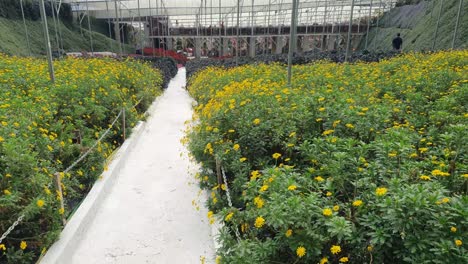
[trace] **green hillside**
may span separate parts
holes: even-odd
[[[91,51],[90,39],[88,30],[82,29],[75,25],[66,25],[60,21],[56,31],[52,18],[48,22],[49,27],[49,31],[52,49],[57,51],[57,35],[63,46],[63,49],[67,52]],[[7,19],[0,16],[0,52],[8,54],[22,56],[29,55],[29,50],[24,27],[22,20],[16,19]],[[31,55],[41,55],[46,53],[45,49],[42,23],[39,21],[26,20],[31,50]],[[118,44],[115,40],[111,39],[100,33],[92,32],[94,51],[109,51],[118,52]],[[128,45],[123,45],[124,52],[133,52],[133,49]]]
[[[416,3],[397,7],[384,14],[379,21],[379,27],[372,28],[369,34],[368,45],[368,50],[391,50],[391,40],[400,32],[404,41],[403,50],[427,50],[432,48],[433,40],[438,16],[442,0],[422,1],[412,0],[405,2]],[[443,6],[435,49],[449,49],[451,46],[459,3],[459,0],[443,0]],[[468,4],[465,2],[462,8],[457,38],[455,44],[455,48],[468,48]],[[360,44],[360,48],[364,50],[365,44],[365,37]]]

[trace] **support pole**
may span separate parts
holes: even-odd
[[[140,33],[140,48],[142,57],[144,55],[143,53],[144,45],[145,25],[143,22],[143,28],[142,25],[141,20],[142,20],[140,8],[140,0],[136,0],[138,1],[138,13]]]
[[[109,39],[110,47],[111,51],[115,51],[113,49],[113,43],[111,29],[111,25],[110,18],[107,19],[108,23]],[[106,5],[106,10],[108,14],[109,12],[108,0],[105,1]]]
[[[91,51],[94,55],[94,53],[93,39],[92,34],[91,25],[89,13],[89,9],[88,0],[86,0],[86,13],[88,25],[88,29],[90,38],[90,43]]]
[[[22,16],[26,39],[29,53],[29,56],[32,56],[31,48],[30,44],[28,31],[26,23],[25,15],[24,13],[23,0],[20,0],[20,4]]]
[[[119,8],[117,2],[119,0],[116,0],[114,1],[115,5],[115,14],[116,18],[115,19],[115,23],[114,27],[116,39],[118,41],[119,49],[119,54],[121,57],[123,53],[122,49],[122,45],[120,35],[120,31],[119,14]]]
[[[433,51],[435,49],[436,41],[438,33],[439,26],[440,22],[440,19],[443,7],[444,0],[440,0],[440,7],[438,16],[437,20],[436,27],[433,39],[432,48]]]
[[[460,19],[461,9],[462,11],[463,0],[459,0],[459,5],[457,15],[455,28],[453,37],[451,47],[453,49],[455,48],[455,44],[458,31],[458,30]]]
[[[292,10],[291,15],[290,36],[289,43],[288,66],[288,78],[287,80],[288,86],[291,86],[292,70],[292,64],[293,54],[295,51],[296,41],[297,13],[298,1],[300,0],[293,0]]]
[[[62,213],[62,222],[65,227],[66,224],[66,220],[64,214],[64,209],[65,211],[64,204],[63,193],[62,188],[61,177],[60,173],[56,173],[54,174],[55,178],[55,184],[58,196],[59,196],[60,204],[60,210]],[[40,0],[42,1],[44,0]]]
[[[368,45],[368,41],[370,26],[371,14],[372,10],[373,0],[371,0],[369,8],[369,10],[367,22],[366,36],[365,41],[365,48],[367,51]]]
[[[126,112],[124,107],[122,110],[122,124],[123,138],[124,142],[126,139]]]
[[[53,66],[52,55],[50,41],[48,29],[46,14],[45,9],[44,0],[40,0],[40,13],[42,18],[44,35],[48,62],[49,72],[51,82],[54,83],[55,81],[54,67]]]
[[[239,48],[239,37],[240,33],[239,29],[240,25],[240,0],[237,0],[237,24],[236,41],[236,52],[235,57],[236,55],[235,63],[236,61],[236,66],[238,66]]]
[[[349,22],[348,29],[347,40],[346,47],[345,62],[347,62],[349,58],[350,54],[351,35],[351,33],[353,20],[353,16],[355,0],[352,0],[351,5],[351,9]]]

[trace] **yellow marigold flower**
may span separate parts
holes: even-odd
[[[451,200],[450,199],[446,197],[442,199],[441,202],[443,203],[447,203]]]
[[[328,258],[325,257],[320,260],[320,264],[324,264],[328,263]]]
[[[2,192],[6,195],[11,195],[11,192],[7,189],[6,189]]]
[[[296,132],[291,132],[289,135],[289,137],[294,137],[296,134]]]
[[[49,151],[53,151],[53,147],[49,145],[47,145],[47,147]]]
[[[376,189],[376,195],[378,196],[382,196],[386,194],[387,192],[387,188],[381,187],[380,187]]]
[[[239,151],[240,145],[238,144],[234,144],[233,147],[233,149],[237,151],[238,149]]]
[[[320,110],[318,111],[322,112],[326,110],[326,108],[324,107],[322,107],[318,109]]]
[[[337,212],[337,210],[338,212],[340,207],[337,205],[336,205],[333,207],[333,211]]]
[[[372,245],[368,245],[370,246],[367,246],[367,249],[370,253],[373,249],[373,246]]]
[[[363,203],[363,201],[361,200],[356,200],[351,204],[355,207],[358,207],[362,205]]]
[[[331,192],[327,192],[326,195],[328,197],[332,196],[332,193]]]
[[[268,190],[269,186],[267,185],[263,185],[260,189],[259,191],[262,192],[264,192]]]
[[[314,179],[319,182],[323,182],[325,179],[324,178],[320,176],[316,176]]]
[[[60,208],[58,211],[59,214],[62,215],[64,214],[64,208]]]
[[[316,121],[319,122],[323,121],[323,119],[321,118],[317,118]]]
[[[418,150],[422,153],[429,151],[428,150],[428,148],[419,148]]]
[[[444,177],[446,176],[450,176],[450,174],[446,172],[444,172],[438,169],[433,170],[431,173],[433,176],[440,176]]]
[[[452,230],[450,231],[455,233],[457,230],[457,228],[452,226],[450,230]]]
[[[348,262],[349,261],[348,257],[343,257],[339,259],[339,262],[344,263]]]
[[[5,251],[6,251],[6,246],[4,244],[0,244],[0,250]]]
[[[290,229],[289,229],[285,232],[285,236],[288,237],[290,237],[292,235],[293,231]]]
[[[253,171],[251,173],[251,178],[249,179],[254,180],[260,177],[260,174],[258,170]]]
[[[264,205],[264,200],[259,196],[258,196],[254,198],[254,205],[258,206],[256,207],[258,208],[262,208]]]
[[[345,126],[348,128],[353,129],[354,127],[354,125],[349,123],[348,122]]]
[[[20,246],[21,249],[24,250],[27,248],[27,243],[25,241],[21,241]]]
[[[255,224],[255,227],[259,229],[260,228],[264,225],[265,221],[265,219],[261,216],[260,216],[256,218],[255,222],[254,226]]]
[[[337,254],[341,252],[341,247],[338,245],[333,245],[330,249],[331,253],[336,255]]]
[[[4,138],[0,136],[0,142],[3,142],[4,140]]]
[[[328,217],[332,215],[333,213],[331,209],[330,208],[327,208],[323,209],[323,215]]]
[[[297,189],[297,186],[295,185],[290,185],[288,188],[288,190],[292,191]]]
[[[42,207],[44,206],[45,202],[44,201],[40,199],[41,200],[39,200],[36,202],[37,206],[41,208]]]
[[[216,264],[220,264],[221,262],[221,256],[216,256],[215,262]]]
[[[281,154],[279,153],[275,153],[271,156],[275,159],[277,159],[281,157]]]
[[[225,217],[225,221],[230,221],[234,214],[232,211],[231,213],[230,213]]]
[[[306,255],[306,250],[303,246],[299,246],[296,250],[296,253],[299,258],[301,258]]]
[[[260,119],[257,118],[253,120],[253,123],[256,125],[260,124],[261,120],[260,122]]]
[[[429,176],[425,175],[421,175],[419,178],[422,180],[423,180],[427,181],[431,179]]]
[[[241,163],[242,162],[243,162],[247,160],[247,158],[245,157],[243,157],[239,159]]]
[[[461,240],[457,239],[458,240],[455,240],[456,247],[457,245],[458,247],[462,245],[463,244]]]
[[[228,130],[229,133],[234,133],[236,131],[233,129]]]
[[[416,153],[412,153],[411,155],[410,153],[410,158],[414,158],[418,157],[418,154]]]
[[[333,133],[335,131],[333,130],[326,130],[321,134],[325,136],[326,136]]]
[[[393,151],[389,153],[388,156],[389,157],[396,157],[397,156],[397,152]]]

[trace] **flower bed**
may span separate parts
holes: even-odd
[[[197,176],[202,186],[210,191],[208,219],[213,222],[216,215],[224,221],[218,260],[223,263],[465,263],[468,257],[466,248],[468,204],[467,193],[467,147],[468,51],[455,51],[430,54],[409,54],[375,63],[338,64],[325,62],[293,67],[294,78],[290,88],[286,83],[286,68],[278,64],[247,66],[229,69],[209,68],[193,76],[189,84],[190,93],[197,100],[195,124],[188,134],[188,145],[195,159],[202,164],[202,171]],[[228,205],[226,192],[229,188],[233,206]],[[221,178],[224,169],[228,180],[227,186]],[[235,229],[239,232],[240,240],[236,240]]]
[[[119,120],[109,133],[84,160],[68,173],[61,173],[92,146],[108,127],[121,110],[125,109],[127,135],[137,121],[143,118],[144,112],[161,90],[162,78],[160,73],[149,66],[132,60],[119,62],[112,59],[68,59],[54,62],[56,73],[56,84],[48,82],[47,61],[38,59],[11,57],[0,55],[0,236],[22,213],[26,217],[0,244],[0,263],[33,263],[44,250],[56,239],[62,228],[62,215],[68,216],[80,203],[102,171],[106,169],[104,162],[123,141],[121,120]],[[65,210],[60,210],[60,202],[54,186],[54,173],[60,173],[64,194]]]

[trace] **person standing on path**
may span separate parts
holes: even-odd
[[[392,45],[394,50],[399,51],[401,51],[402,46],[403,42],[402,38],[400,36],[400,32],[399,34],[398,32],[397,37],[395,37],[392,41]]]

